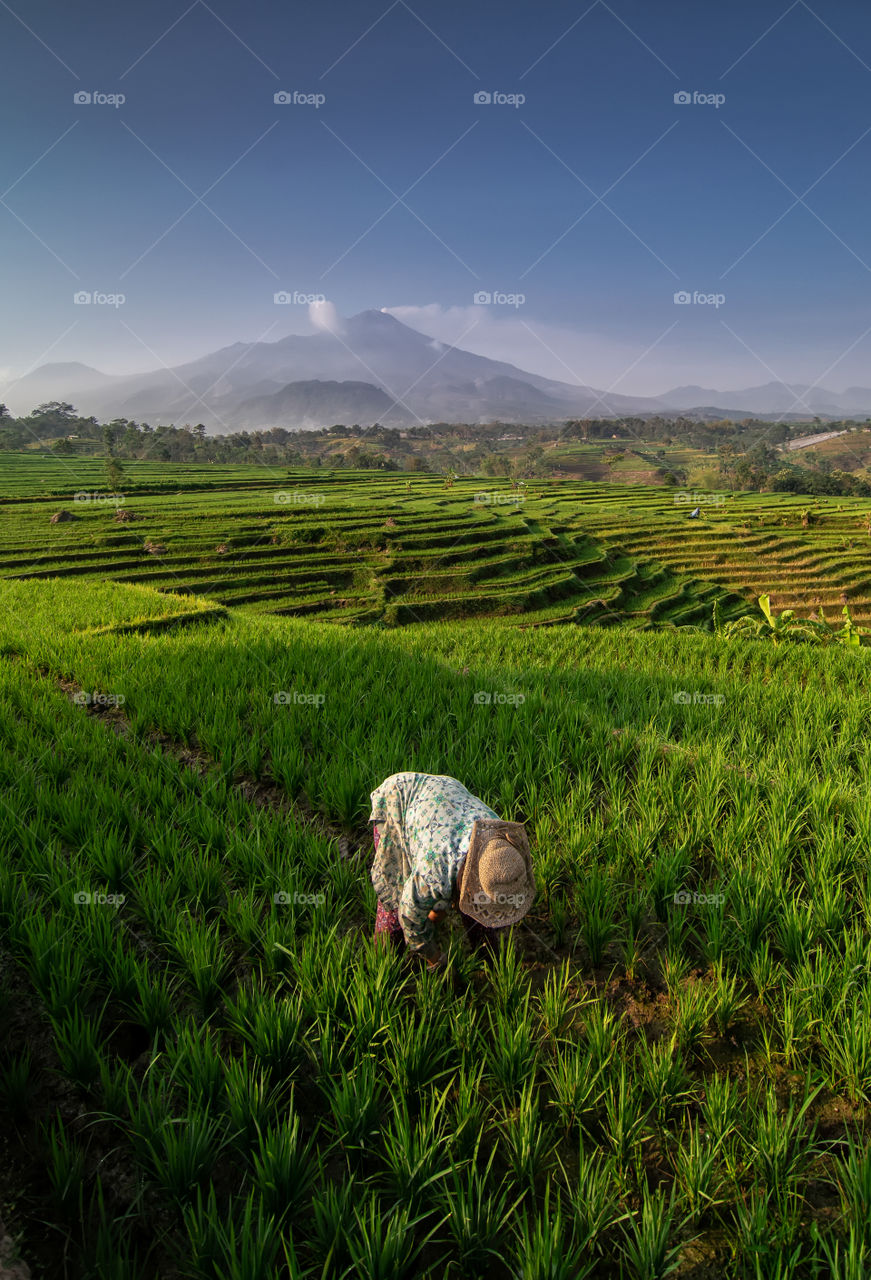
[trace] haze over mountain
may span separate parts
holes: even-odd
[[[345,321],[332,315],[314,335],[291,335],[275,342],[236,343],[179,366],[131,375],[108,375],[81,363],[45,364],[0,392],[13,413],[25,414],[43,400],[71,400],[80,413],[108,420],[121,416],[151,423],[204,423],[210,432],[273,427],[304,428],[328,426],[338,421],[408,425],[438,421],[550,422],[572,417],[704,411],[705,416],[730,415],[838,416],[871,414],[871,389],[852,387],[839,394],[823,388],[774,383],[728,392],[695,386],[681,386],[661,396],[629,397],[549,379],[435,340],[382,311],[367,310]]]

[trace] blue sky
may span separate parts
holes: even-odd
[[[447,0],[336,0],[331,4],[163,0],[144,6],[3,0],[0,169],[3,311],[0,320],[0,378],[9,379],[47,361],[80,360],[112,373],[175,364],[223,345],[310,330],[306,305],[275,306],[275,291],[325,296],[342,315],[381,306],[429,333],[548,375],[636,394],[658,394],[681,382],[731,388],[783,378],[834,387],[871,383],[871,189],[871,9],[852,1],[700,4],[696,0],[526,4]],[[75,305],[77,291],[124,296],[124,304]],[[474,304],[479,293],[523,295],[523,303]],[[123,104],[74,102],[75,93],[125,96]],[[324,97],[322,102],[275,103],[277,91]],[[524,95],[526,101],[475,103],[480,94]],[[674,102],[676,94],[719,95],[721,102]],[[675,305],[677,291],[724,299]]]

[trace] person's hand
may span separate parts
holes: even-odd
[[[440,923],[444,918],[447,912],[443,910],[439,911],[435,910],[430,910],[428,913],[428,919],[432,922],[436,924]]]
[[[447,963],[447,954],[443,952],[434,958],[427,958],[427,967],[432,970],[439,970],[445,968]]]

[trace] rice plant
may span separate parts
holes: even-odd
[[[515,1230],[517,1241],[514,1257],[513,1274],[520,1280],[582,1280],[591,1273],[596,1265],[596,1259],[585,1250],[584,1242],[577,1240],[572,1215],[564,1216],[562,1203],[558,1193],[554,1197],[556,1201],[555,1208],[551,1204],[551,1184],[547,1183],[541,1210],[532,1214],[521,1214]]]
[[[670,1243],[678,1233],[680,1226],[672,1194],[667,1200],[662,1190],[652,1192],[645,1186],[642,1190],[640,1213],[630,1218],[630,1226],[622,1228],[624,1237],[621,1254],[632,1275],[639,1280],[662,1280],[676,1271],[681,1263],[681,1246]]]
[[[507,1097],[514,1097],[521,1092],[530,1076],[535,1071],[537,1051],[532,1035],[530,1023],[527,1017],[520,1017],[513,1023],[499,1010],[488,1010],[490,1030],[486,1052],[488,1068],[498,1087]]]
[[[138,1156],[149,1177],[180,1206],[189,1202],[198,1187],[202,1187],[210,1175],[224,1141],[221,1124],[190,1098],[183,1117],[167,1118],[156,1132],[146,1132],[139,1124],[139,1117],[131,1116]]]
[[[246,1157],[255,1149],[260,1135],[276,1116],[278,1105],[278,1091],[267,1074],[261,1069],[257,1069],[249,1062],[247,1051],[243,1049],[242,1056],[224,1063],[224,1104],[229,1122],[229,1130],[232,1140]]]
[[[177,980],[169,978],[158,971],[153,973],[143,961],[138,964],[133,979],[134,989],[130,996],[121,1002],[131,1019],[145,1028],[151,1038],[169,1029],[175,1016],[179,988]]]
[[[352,1274],[369,1277],[373,1280],[409,1280],[418,1273],[415,1262],[425,1248],[426,1239],[416,1241],[414,1228],[420,1220],[411,1218],[407,1209],[394,1210],[388,1214],[382,1204],[374,1197],[369,1197],[362,1209],[354,1208],[355,1230],[348,1236],[348,1252],[350,1256]]]
[[[73,1006],[65,1014],[52,1019],[55,1048],[64,1074],[75,1084],[84,1089],[89,1088],[100,1074],[101,1058],[99,1044],[101,1039],[100,1028],[100,1018],[86,1015],[80,1008]]]
[[[102,1181],[98,1174],[83,1215],[82,1229],[83,1259],[83,1280],[138,1280],[143,1274],[145,1260],[140,1258],[138,1249],[126,1239],[124,1231],[125,1222],[115,1218],[106,1205]]]
[[[199,1189],[195,1201],[185,1206],[183,1213],[188,1236],[188,1247],[180,1261],[184,1274],[194,1280],[219,1280],[220,1276],[232,1280],[271,1280],[277,1273],[279,1253],[284,1253],[292,1280],[303,1275],[291,1253],[284,1247],[276,1220],[267,1213],[253,1190],[243,1199],[237,1196],[226,1212],[217,1205],[214,1187],[210,1187],[205,1202]]]
[[[604,1095],[605,1121],[603,1127],[606,1140],[613,1154],[621,1174],[624,1178],[631,1169],[637,1179],[640,1173],[642,1144],[650,1135],[645,1132],[649,1111],[643,1104],[638,1087],[629,1074],[625,1063],[621,1062]]]
[[[585,1013],[583,1023],[583,1042],[589,1047],[591,1064],[595,1071],[603,1070],[616,1057],[622,1052],[625,1041],[625,1030],[618,1024],[616,1016],[604,1001],[600,1000],[590,1004]]]
[[[603,962],[605,950],[615,933],[613,888],[608,879],[597,869],[593,869],[586,879],[579,903],[579,911],[581,919],[580,936],[586,945],[592,966],[597,969]]]
[[[172,946],[178,961],[203,1012],[207,1014],[214,1010],[222,996],[222,986],[230,964],[230,957],[220,940],[218,922],[207,925],[201,923],[187,912],[179,916],[173,929]]]
[[[605,1233],[621,1216],[618,1196],[620,1179],[612,1158],[599,1149],[587,1149],[582,1142],[578,1145],[576,1165],[570,1174],[558,1156],[562,1176],[574,1217],[575,1233],[583,1248],[593,1255],[600,1254]]]
[[[318,1178],[318,1183],[323,1189],[314,1195],[311,1204],[311,1218],[310,1229],[311,1239],[319,1260],[323,1262],[321,1274],[325,1279],[331,1275],[343,1275],[351,1261],[350,1237],[355,1226],[354,1210],[362,1194],[352,1174],[338,1184]]]
[[[241,989],[234,1002],[227,1005],[227,1020],[250,1049],[254,1057],[276,1081],[291,1078],[304,1057],[304,1046],[302,1034],[302,1007],[300,999],[270,997],[263,991]]]
[[[744,1273],[762,1280],[787,1280],[796,1273],[806,1254],[805,1246],[799,1238],[801,1213],[801,1204],[796,1198],[792,1198],[785,1207],[776,1212],[772,1204],[775,1192],[757,1188],[752,1191],[739,1206],[736,1213],[737,1242]]]
[[[718,1035],[723,1037],[727,1035],[737,1015],[747,1002],[737,977],[726,973],[725,966],[722,957],[713,964],[713,994],[711,1008],[712,1019]]]
[[[220,1045],[210,1025],[186,1021],[181,1026],[175,1041],[167,1046],[166,1056],[170,1069],[170,1076],[178,1081],[185,1090],[196,1093],[210,1106],[217,1102],[221,1095],[224,1082],[224,1072]]]
[[[778,1197],[797,1189],[811,1162],[819,1153],[820,1149],[816,1139],[816,1124],[807,1122],[808,1113],[822,1086],[818,1086],[815,1090],[806,1093],[799,1106],[792,1098],[784,1111],[779,1106],[774,1088],[766,1089],[755,1113],[753,1127],[744,1135],[748,1159],[755,1175],[762,1184],[775,1189]]]
[[[438,1015],[422,1010],[420,1018],[416,1019],[413,1011],[408,1010],[390,1022],[386,1049],[388,1072],[393,1080],[395,1088],[401,1095],[416,1095],[427,1086],[440,1080],[449,1069],[450,1049],[448,1012],[442,1005]]]
[[[522,1092],[517,1105],[499,1124],[501,1139],[504,1144],[506,1160],[515,1183],[524,1193],[534,1193],[537,1183],[549,1168],[555,1143],[550,1127],[542,1121],[535,1081],[531,1080]]]
[[[470,1066],[461,1068],[456,1078],[455,1094],[452,1105],[452,1136],[451,1141],[452,1153],[458,1162],[470,1159],[478,1148],[486,1121],[486,1109],[482,1084],[485,1064],[480,1064],[476,1071]]]
[[[526,1006],[529,996],[529,985],[516,949],[508,944],[499,948],[496,958],[489,968],[489,978],[494,1006],[499,1012],[509,1016],[517,1015]]]
[[[689,1125],[679,1136],[674,1151],[675,1183],[687,1208],[689,1220],[696,1225],[708,1210],[720,1203],[721,1176],[719,1171],[718,1146],[709,1132],[705,1133],[697,1123]]]
[[[495,1151],[495,1147],[484,1168],[480,1170],[473,1161],[461,1167],[453,1165],[435,1200],[444,1214],[447,1230],[452,1240],[462,1272],[470,1276],[484,1276],[497,1262],[505,1263],[510,1235],[510,1229],[519,1201],[511,1198],[510,1190],[503,1184],[495,1187],[490,1178]]]
[[[445,1114],[447,1089],[426,1106],[417,1120],[412,1118],[406,1101],[402,1098],[396,1100],[394,1113],[390,1121],[382,1128],[380,1147],[384,1167],[383,1182],[394,1201],[405,1207],[413,1214],[420,1210],[436,1185],[447,1173],[449,1154],[456,1152],[457,1142],[449,1140]]]
[[[538,994],[536,1002],[538,1013],[547,1041],[559,1041],[571,1025],[577,1012],[583,1005],[584,1001],[574,996],[570,983],[569,960],[564,960],[559,969],[552,970],[547,976],[543,987]]]
[[[57,1210],[65,1220],[76,1220],[81,1212],[86,1181],[86,1164],[85,1151],[71,1135],[58,1112],[53,1118],[43,1123],[41,1131],[45,1153],[47,1177],[52,1200]]]
[[[708,1077],[705,1082],[702,1106],[702,1114],[706,1125],[716,1143],[721,1144],[737,1130],[742,1113],[742,1103],[736,1083],[727,1075]]]
[[[867,1244],[855,1228],[851,1227],[845,1240],[828,1233],[823,1235],[815,1223],[812,1228],[812,1236],[816,1251],[815,1262],[825,1269],[825,1273],[833,1280],[865,1280],[871,1264],[871,1254]]]
[[[673,1022],[672,1045],[686,1052],[691,1052],[699,1047],[706,1037],[707,1029],[712,1015],[715,996],[702,982],[691,982],[683,987],[677,992],[672,1013]]]
[[[299,1115],[282,1116],[280,1121],[259,1133],[257,1147],[252,1156],[252,1179],[266,1212],[280,1222],[284,1217],[292,1218],[308,1201],[317,1170],[313,1142],[303,1142]]]
[[[594,1051],[590,1045],[567,1044],[558,1048],[554,1060],[544,1067],[553,1092],[552,1105],[565,1132],[579,1132],[589,1117],[595,1114],[604,1093],[603,1066],[594,1067]]]
[[[651,1045],[642,1037],[639,1043],[636,1061],[638,1078],[642,1092],[652,1108],[652,1112],[658,1124],[662,1125],[677,1105],[690,1096],[690,1078],[686,1071],[681,1053],[672,1045],[663,1040]]]
[[[863,997],[853,994],[849,1005],[837,1016],[823,1022],[820,1028],[821,1049],[829,1083],[834,1089],[844,1089],[851,1101],[871,1101],[871,1011]]]
[[[852,1134],[848,1134],[844,1154],[836,1161],[834,1177],[840,1196],[843,1220],[852,1238],[866,1249],[871,1248],[871,1149],[856,1143]]]
[[[329,1080],[324,1087],[324,1095],[332,1115],[334,1129],[339,1142],[346,1151],[360,1153],[369,1148],[378,1129],[382,1089],[376,1075],[375,1065],[371,1059],[366,1058],[358,1061],[353,1073],[338,1080]]]

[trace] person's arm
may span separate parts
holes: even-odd
[[[437,961],[441,956],[441,949],[436,941],[433,924],[429,917],[429,912],[444,912],[449,906],[440,895],[436,895],[421,875],[415,872],[405,883],[398,907],[398,913],[408,951],[420,954],[429,961]]]

